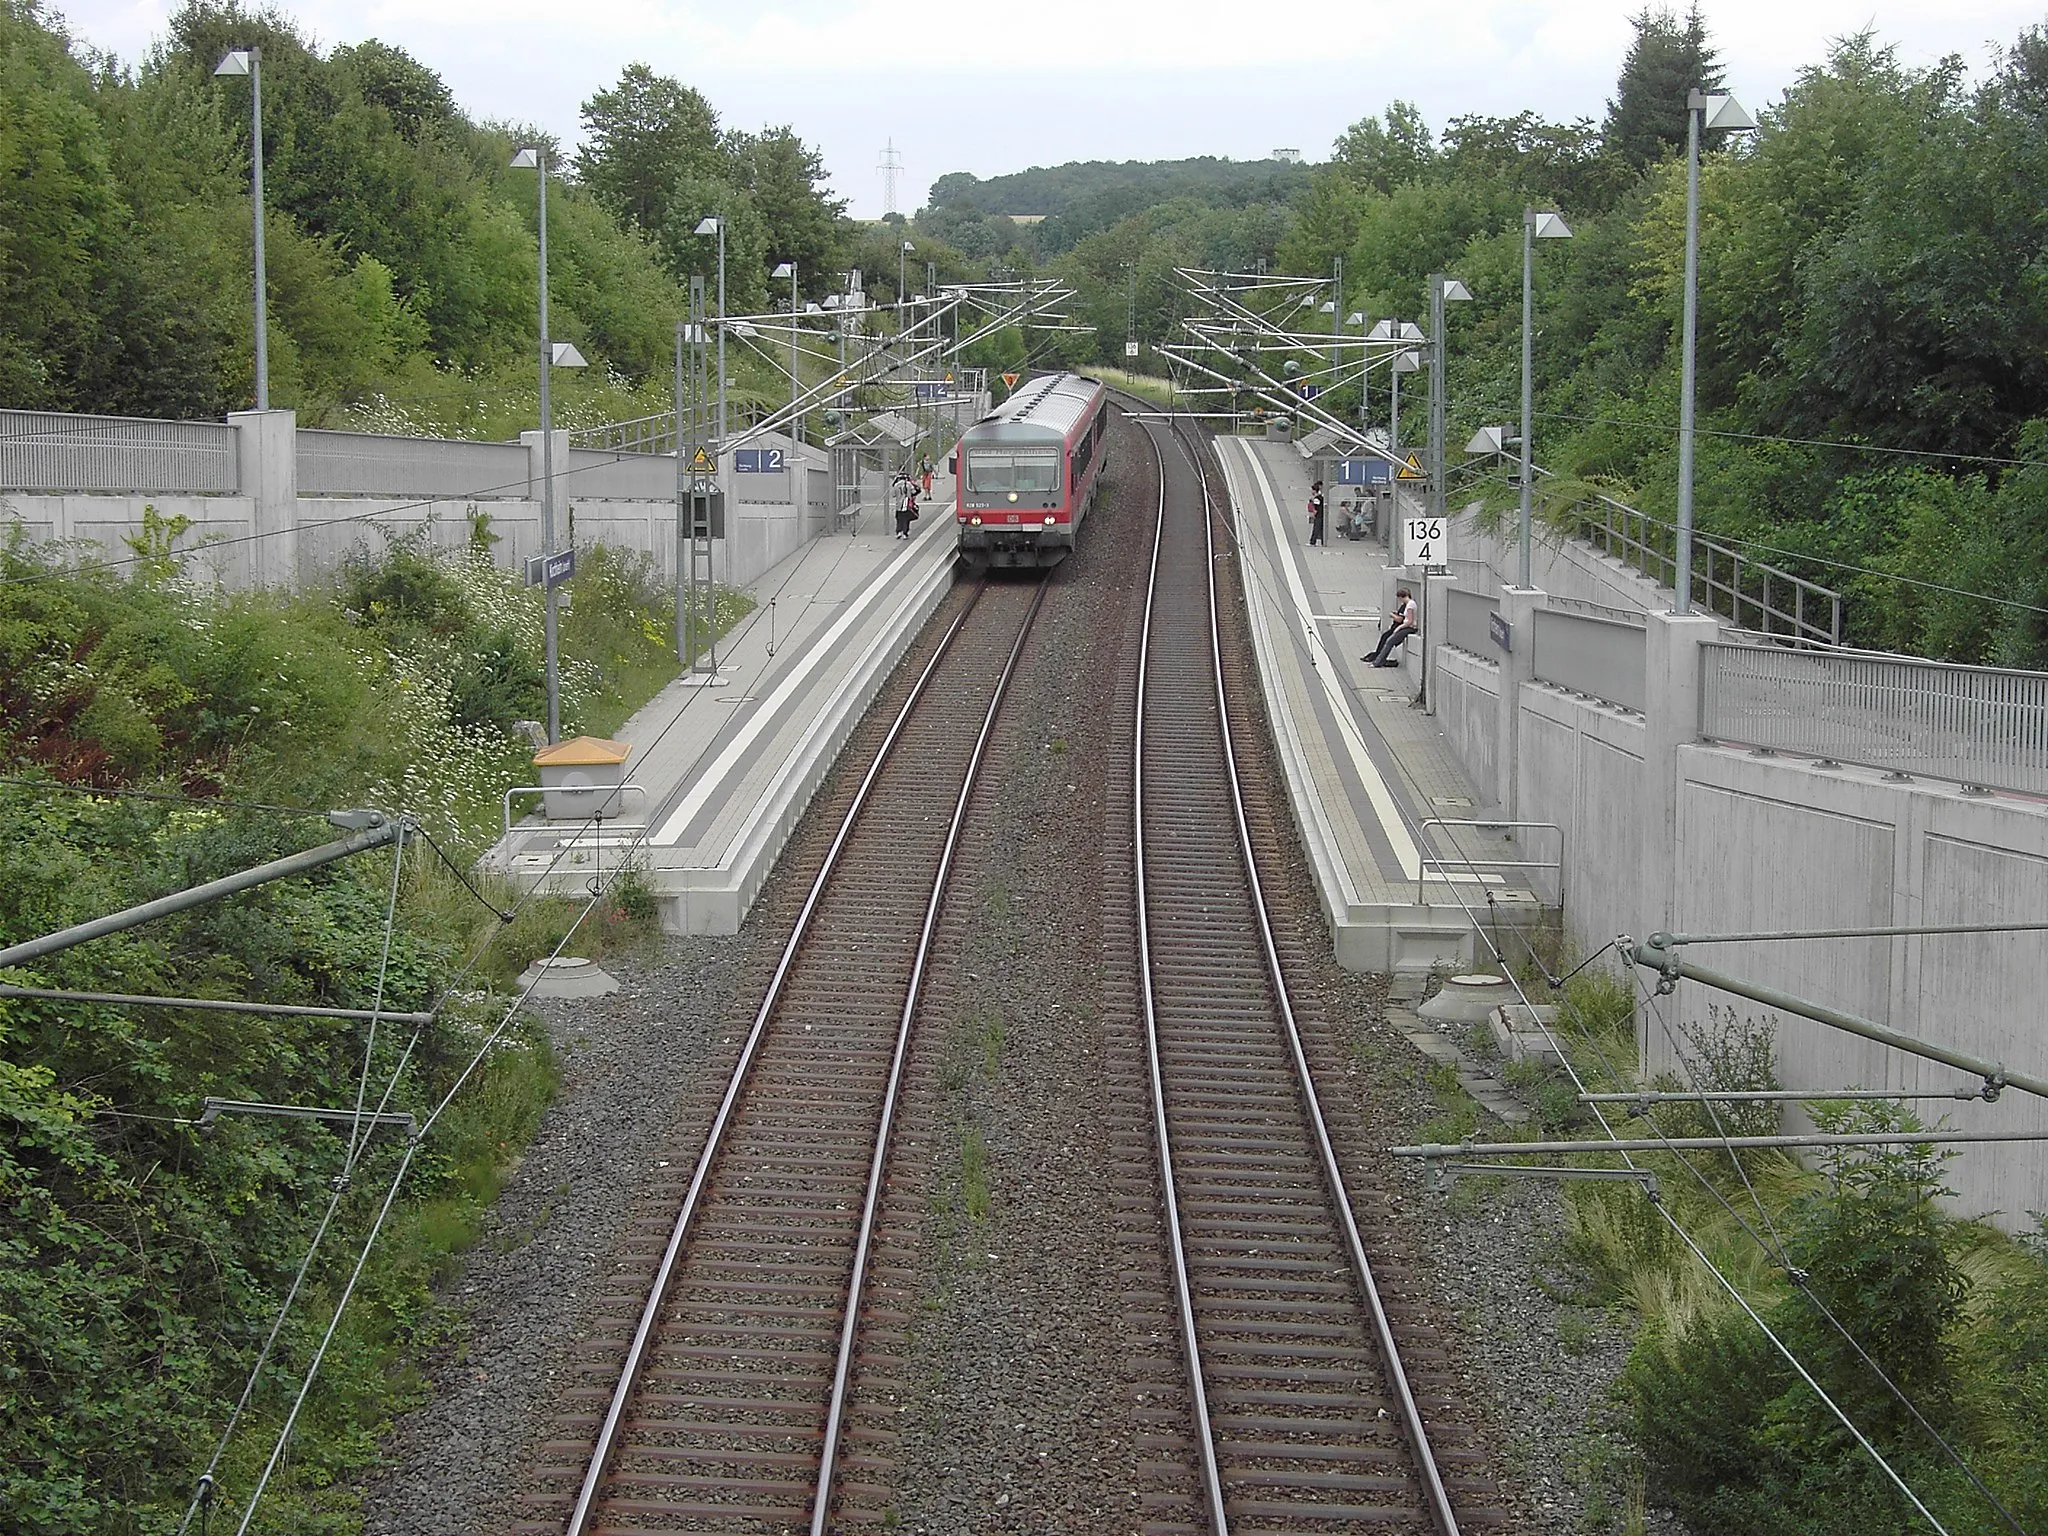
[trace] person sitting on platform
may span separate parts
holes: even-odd
[[[1394,653],[1407,637],[1418,631],[1418,611],[1411,592],[1404,587],[1397,590],[1395,605],[1373,651],[1361,659],[1376,667],[1394,667],[1400,664]]]

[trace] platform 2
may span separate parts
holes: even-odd
[[[671,684],[630,718],[617,737],[631,746],[617,820],[549,822],[536,815],[514,824],[482,864],[525,889],[576,897],[623,858],[639,866],[660,901],[662,927],[671,933],[735,933],[817,787],[898,661],[954,581],[953,487],[942,475],[910,542],[893,538],[893,519],[866,508],[850,530],[813,538],[751,586],[756,608],[719,642],[717,684],[687,676]]]
[[[1435,718],[1415,702],[1422,685],[1420,635],[1406,643],[1398,668],[1376,669],[1360,659],[1374,647],[1399,578],[1378,542],[1345,540],[1337,533],[1339,495],[1330,495],[1325,546],[1306,545],[1310,468],[1290,443],[1220,436],[1216,441],[1240,545],[1254,646],[1289,793],[1341,965],[1362,971],[1418,971],[1441,965],[1470,967],[1483,950],[1474,933],[1474,920],[1503,925],[1540,922],[1553,911],[1540,896],[1544,873],[1503,867],[1556,859],[1555,839],[1534,831],[1518,841],[1485,827],[1443,827],[1431,823],[1484,820],[1483,796],[1467,782]]]

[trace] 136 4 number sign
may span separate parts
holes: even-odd
[[[1408,517],[1403,519],[1402,565],[1410,567],[1438,568],[1449,564],[1449,546],[1445,519],[1441,517]]]

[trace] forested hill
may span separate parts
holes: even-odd
[[[962,172],[939,177],[918,220],[921,228],[972,255],[1008,249],[1016,234],[1004,215],[1040,215],[1046,220],[1034,233],[1032,248],[1044,255],[1057,254],[1127,218],[1164,204],[1179,203],[1209,208],[1283,207],[1312,185],[1314,167],[1274,160],[1247,161],[1203,157],[1173,161],[1075,162],[983,179]]]
[[[1274,160],[1246,161],[1199,157],[1172,161],[1086,161],[1026,170],[984,179],[963,172],[949,173],[933,183],[929,199],[931,206],[971,208],[988,214],[1060,215],[1088,198],[1114,193],[1130,195],[1139,206],[1187,196],[1218,204],[1284,199],[1309,184],[1311,167]]]

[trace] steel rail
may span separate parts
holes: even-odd
[[[1226,770],[1239,845],[1263,949],[1307,1116],[1314,1134],[1318,1156],[1362,1293],[1367,1302],[1377,1341],[1429,1506],[1429,1513],[1441,1536],[1459,1536],[1457,1521],[1432,1448],[1422,1413],[1409,1381],[1382,1296],[1364,1246],[1305,1052],[1279,955],[1248,824],[1229,716],[1229,698],[1224,679],[1215,572],[1215,514],[1208,478],[1198,453],[1188,448],[1176,424],[1172,434],[1200,478],[1203,500],[1212,665]],[[1161,473],[1162,497],[1165,477],[1162,453]]]
[[[947,630],[892,723],[860,783],[800,909],[708,1131],[681,1208],[658,1265],[565,1528],[565,1536],[585,1536],[624,1419],[627,1403],[636,1385],[679,1262],[730,1123],[745,1089],[761,1044],[826,887],[873,788],[907,724],[986,587],[985,581]]]
[[[1197,1431],[1197,1447],[1213,1536],[1228,1536],[1229,1527],[1201,1360],[1168,1121],[1153,981],[1144,815],[1144,731],[1147,675],[1166,502],[1166,459],[1148,430],[1159,465],[1159,496],[1138,661],[1132,776],[1135,887],[1140,990],[1153,1108],[1153,1126],[1158,1156],[1172,1277]]]
[[[1042,576],[995,687],[968,762],[933,879],[931,894],[922,924],[900,1020],[876,1137],[849,1285],[822,1447],[810,1529],[813,1536],[825,1536],[837,1458],[852,1371],[859,1315],[902,1078],[929,959],[953,861],[986,750],[1018,662],[1044,600],[1049,582]]]

